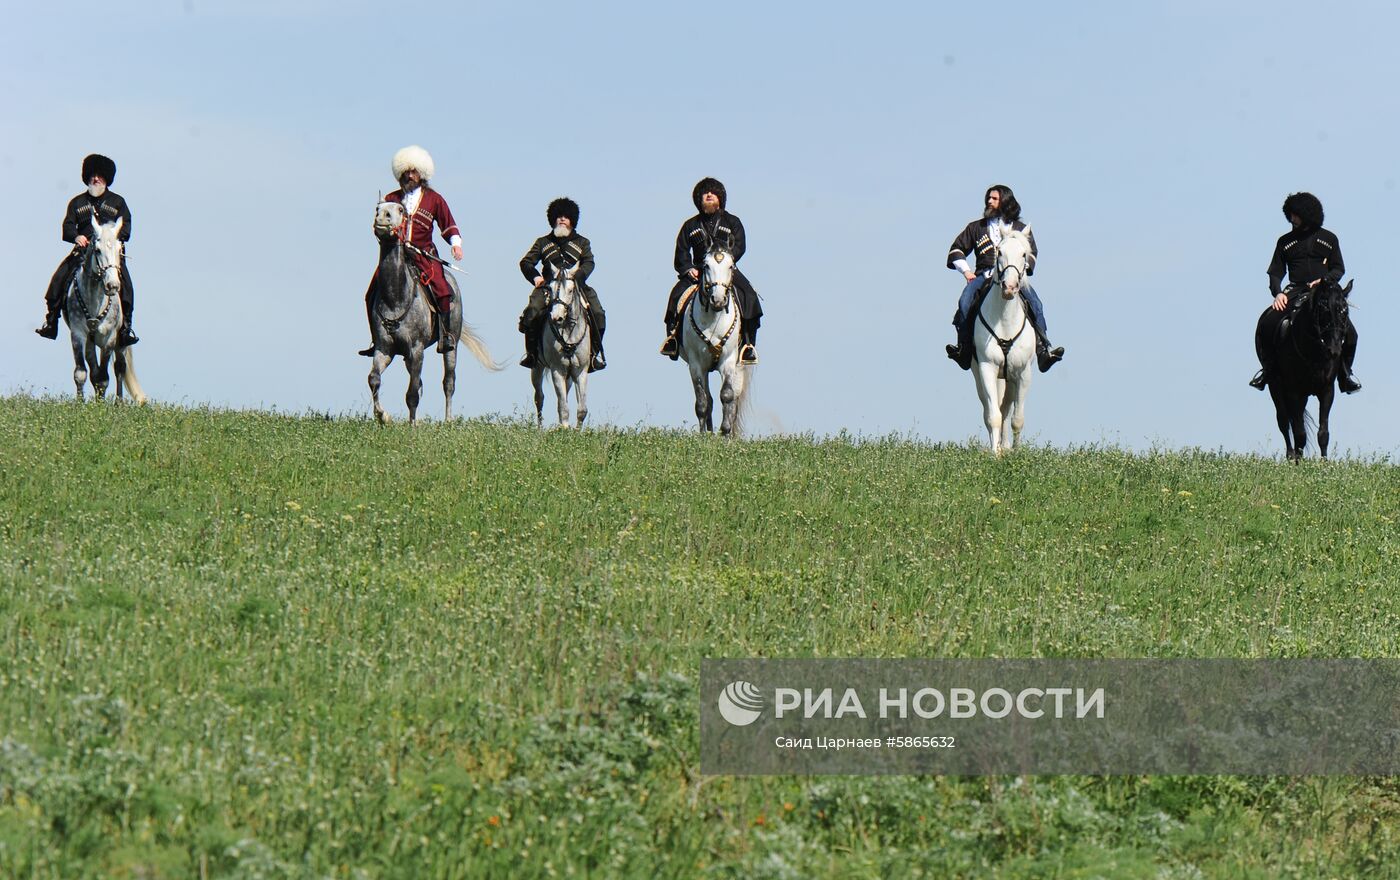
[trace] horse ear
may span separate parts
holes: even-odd
[[[115,226],[115,231],[118,235],[123,227],[124,222],[124,218],[119,217],[117,222]]]
[[[1032,237],[1032,228],[1030,224],[1026,224],[1022,231],[1026,235],[1028,239]]]

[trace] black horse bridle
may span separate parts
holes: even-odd
[[[566,277],[564,270],[556,267],[555,274],[549,285],[550,291],[545,308],[547,314],[552,312],[554,305],[562,305],[565,309],[565,319],[561,322],[564,330],[572,330],[578,323],[578,304],[581,294],[577,281]],[[568,342],[560,331],[560,324],[550,320],[549,325],[553,334],[558,342],[565,357],[572,357],[584,337],[573,343]],[[571,280],[574,284],[574,296],[566,303],[561,294]]]

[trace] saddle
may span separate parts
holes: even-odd
[[[692,284],[682,293],[677,302],[676,315],[681,316],[684,312],[688,303],[698,289],[698,284]]]

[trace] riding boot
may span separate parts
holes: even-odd
[[[598,326],[596,321],[590,318],[589,327],[592,334],[592,356],[588,372],[596,372],[605,369],[607,365],[603,349],[603,328]]]
[[[1063,358],[1065,348],[1061,347],[1051,348],[1047,339],[1037,333],[1037,340],[1036,351],[1039,370],[1043,373],[1048,371],[1052,366]]]
[[[660,353],[674,361],[678,359],[679,355],[679,320],[674,318],[667,322],[667,337],[660,349]]]
[[[973,359],[973,342],[971,328],[971,321],[963,320],[957,323],[958,331],[958,342],[954,345],[946,345],[945,349],[948,357],[956,362],[959,367],[964,370],[969,370]]]
[[[44,322],[41,327],[35,329],[36,334],[48,339],[56,339],[58,331],[58,322],[61,310],[51,307],[47,310]]]
[[[367,317],[372,328],[374,321],[373,302],[374,282],[372,281],[365,298],[365,302]],[[370,346],[357,352],[360,356],[373,357],[375,350],[374,342],[372,337]]]
[[[128,347],[139,342],[139,338],[132,332],[130,320],[126,319],[120,327],[118,334],[117,345],[124,347]]]
[[[1356,354],[1357,334],[1348,317],[1348,325],[1347,332],[1344,342],[1337,380],[1339,390],[1347,394],[1351,394],[1362,389],[1361,383],[1357,381],[1352,371],[1352,365]]]
[[[438,328],[438,334],[437,349],[440,354],[444,354],[453,350],[456,345],[456,340],[450,329],[450,324],[449,315],[445,313],[439,313],[437,317]]]
[[[520,366],[533,369],[538,364],[537,340],[537,336],[528,325],[523,332],[525,348],[525,354],[519,363]]]
[[[741,345],[739,355],[739,364],[747,366],[755,365],[759,362],[756,352],[756,329],[744,324],[741,328]]]
[[[1258,390],[1265,390],[1269,378],[1266,369],[1261,367],[1256,373],[1254,377],[1247,383],[1252,387]]]

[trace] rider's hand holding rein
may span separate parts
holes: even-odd
[[[688,270],[689,277],[693,280],[698,280],[699,276],[699,270],[694,268]]]
[[[76,238],[74,243],[80,248],[86,248],[89,244],[89,239],[84,235],[78,235]]]

